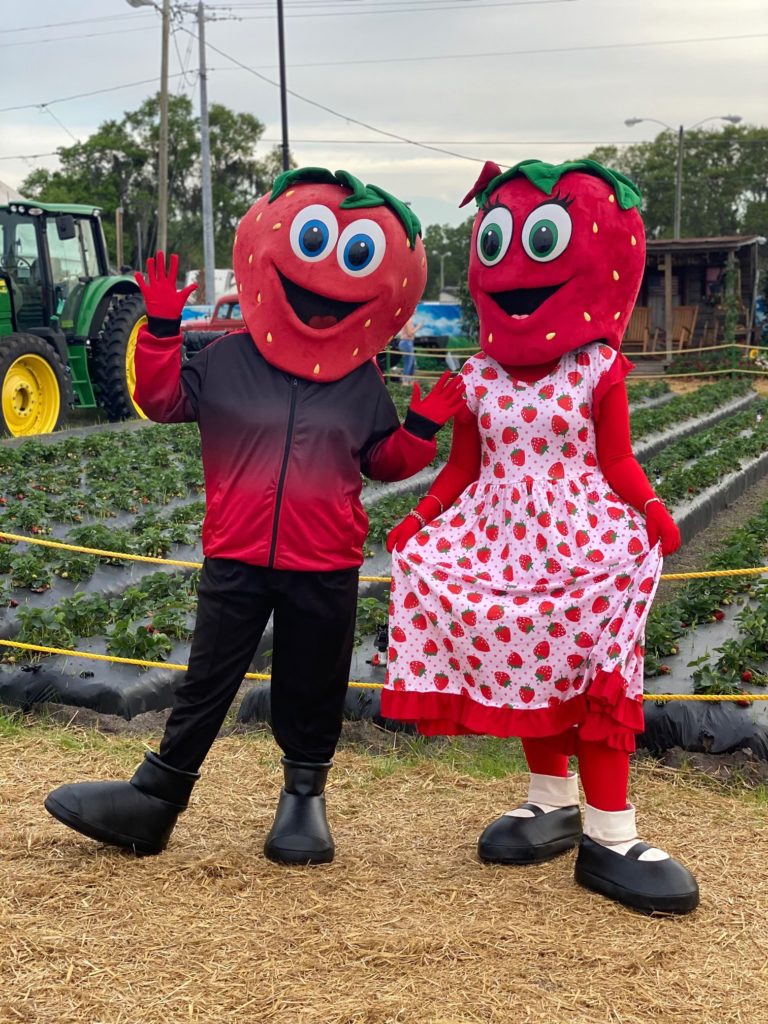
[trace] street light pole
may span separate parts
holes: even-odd
[[[684,128],[681,124],[678,129],[677,160],[675,190],[674,219],[673,230],[673,238],[678,240],[681,236],[682,191],[682,177],[683,157],[684,135]]]
[[[682,181],[684,146],[684,135],[686,130],[691,130],[708,121],[715,120],[723,120],[735,125],[739,123],[742,119],[740,115],[717,115],[705,118],[686,129],[682,124],[677,131],[677,153],[673,221],[673,238],[678,240],[681,236],[682,199]],[[644,121],[659,124],[674,135],[674,129],[669,125],[654,118],[643,118],[633,117],[625,120],[625,125],[630,128]]]
[[[282,133],[282,163],[283,171],[287,171],[290,166],[290,159],[288,133],[287,92],[283,6],[283,0],[277,0],[278,43],[280,94]]]
[[[169,134],[168,117],[168,74],[170,19],[170,0],[163,0],[162,19],[161,81],[160,98],[160,117],[158,175],[158,250],[165,252],[167,248],[168,203],[168,138]]]
[[[205,35],[205,9],[203,0],[199,0],[197,10],[199,49],[200,109],[202,214],[204,269],[204,293],[202,297],[203,303],[215,303],[215,247],[210,157],[210,139],[207,88],[207,73]]]

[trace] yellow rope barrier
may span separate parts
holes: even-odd
[[[94,653],[43,646],[5,640],[0,640],[0,646],[33,652],[92,660],[104,662],[129,665],[146,668],[162,668],[177,671],[186,671],[188,666],[184,664],[125,658]],[[694,701],[768,701],[768,695],[745,694],[713,695],[644,694],[642,699],[650,701],[669,701],[673,700]],[[384,689],[383,684],[357,681],[350,681],[349,686],[354,688],[369,689]],[[267,681],[271,679],[270,674],[249,672],[245,674],[244,679]]]
[[[51,548],[104,557],[155,564],[159,564],[190,568],[201,568],[203,563],[162,558],[86,547],[5,532],[0,532],[0,541],[27,543]],[[746,575],[754,575],[768,573],[768,566],[763,567],[755,567],[662,574],[660,579],[666,581]],[[391,582],[391,576],[372,576],[360,575],[360,582]]]

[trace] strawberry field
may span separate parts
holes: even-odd
[[[201,560],[200,532],[205,509],[198,437],[194,425],[127,424],[4,443],[0,447],[0,532],[98,550],[103,553],[43,547],[10,539],[0,545],[0,640],[157,664],[149,668],[6,647],[0,671],[0,702],[18,705],[52,702],[78,705],[128,718],[169,705],[177,666],[187,661],[194,620],[198,571],[189,566],[155,565],[116,558],[114,552],[194,563]],[[685,541],[691,540],[768,472],[768,421],[765,402],[748,382],[723,380],[677,395],[662,381],[640,382],[629,387],[636,451],[655,487],[679,520]],[[692,581],[653,608],[647,631],[646,687],[652,692],[739,693],[767,684],[768,587],[754,578]],[[450,434],[441,432],[436,465],[413,480],[393,485],[365,484],[363,495],[371,525],[362,576],[388,576],[389,558],[383,547],[386,535],[424,493],[450,446]],[[353,679],[382,683],[386,653],[387,587],[381,582],[363,582],[359,602]],[[768,507],[711,554],[711,568],[763,565],[768,539]],[[269,707],[264,685],[259,685],[243,700],[242,717],[266,717]],[[349,697],[350,714],[377,713],[376,690],[356,690]],[[268,673],[271,641],[268,629],[252,669]],[[410,396],[401,389],[392,392],[402,413]],[[751,721],[762,718],[750,709],[727,708]]]

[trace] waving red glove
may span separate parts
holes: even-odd
[[[447,370],[439,379],[429,393],[422,400],[419,384],[414,384],[410,406],[412,411],[437,424],[443,425],[464,407],[464,381],[462,375],[455,375]]]
[[[189,296],[198,286],[194,283],[188,286],[179,293],[176,289],[176,281],[178,269],[178,255],[171,254],[166,273],[165,254],[158,250],[156,257],[147,259],[147,279],[138,271],[135,277],[144,298],[148,317],[166,320],[179,320],[184,306]]]
[[[414,514],[410,513],[390,531],[387,537],[386,545],[387,551],[391,553],[393,550],[402,551],[410,539],[422,528],[421,524]]]
[[[680,532],[671,515],[660,500],[648,502],[646,509],[646,525],[650,547],[654,547],[660,539],[662,555],[667,556],[677,551],[681,544]]]

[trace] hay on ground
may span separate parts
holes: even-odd
[[[47,817],[40,804],[50,786],[80,778],[125,777],[125,741],[65,749],[58,733],[38,731],[0,739],[0,1023],[5,1024],[221,1024],[255,1022],[305,1024],[764,1024],[768,1021],[768,825],[758,801],[718,793],[686,781],[676,772],[637,770],[634,789],[646,837],[664,845],[697,872],[703,903],[694,916],[678,919],[648,918],[626,911],[574,885],[572,854],[535,868],[514,869],[480,865],[473,849],[485,822],[525,794],[523,777],[481,782],[436,761],[409,767],[347,751],[340,753],[328,796],[338,853],[333,865],[308,870],[278,868],[260,856],[280,783],[276,747],[265,737],[235,737],[220,741],[164,856],[139,859],[79,837]],[[133,740],[129,758],[140,760],[141,744]]]

